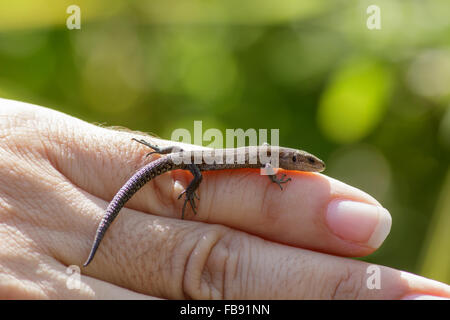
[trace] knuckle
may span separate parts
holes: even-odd
[[[240,245],[236,244],[234,233],[229,231],[228,228],[221,226],[209,226],[207,231],[197,235],[197,239],[192,249],[186,259],[183,277],[183,287],[184,295],[191,298],[200,299],[223,299],[228,297],[227,289],[228,285],[234,281],[240,264]]]
[[[350,267],[345,267],[342,272],[338,273],[335,278],[331,280],[330,290],[330,299],[335,300],[339,300],[356,299],[361,298],[361,291],[363,283],[363,278],[357,271]]]

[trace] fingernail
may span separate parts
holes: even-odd
[[[373,248],[378,248],[386,238],[389,233],[391,227],[392,221],[390,214],[385,208],[360,202],[345,200],[332,200],[328,206],[326,220],[329,227],[337,236],[343,239],[366,245]]]
[[[429,295],[424,295],[416,294],[414,295],[409,295],[402,298],[402,300],[450,300],[449,298],[442,297]]]

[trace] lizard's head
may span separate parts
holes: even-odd
[[[313,172],[322,172],[325,168],[325,163],[321,160],[315,156],[304,151],[294,149],[286,148],[279,148],[279,167],[288,170],[306,171]]]

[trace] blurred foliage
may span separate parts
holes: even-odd
[[[66,29],[67,7],[73,3],[61,0],[16,0],[0,2],[0,96],[50,107],[89,121],[152,132],[167,139],[175,128],[193,129],[193,120],[203,120],[203,129],[250,128],[279,128],[281,145],[306,149],[322,158],[329,164],[326,174],[372,193],[393,215],[392,231],[382,248],[365,260],[417,273],[450,283],[449,261],[450,245],[450,188],[445,176],[450,174],[450,1],[352,0],[339,1],[311,0],[257,1],[177,0],[125,1],[80,0],[75,3],[81,7],[81,30]],[[367,7],[374,4],[381,8],[381,30],[370,30],[366,27]]]

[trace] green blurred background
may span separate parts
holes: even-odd
[[[58,0],[0,0],[0,97],[20,100],[53,108],[91,122],[121,126],[154,133],[168,139],[175,128],[193,129],[193,120],[203,120],[203,129],[250,128],[280,128],[280,145],[308,150],[326,161],[328,175],[357,187],[373,195],[391,212],[393,219],[391,234],[379,250],[363,260],[398,268],[450,283],[450,0],[395,1],[251,0],[151,0],[147,1],[89,0],[68,1]],[[81,10],[81,30],[69,30],[66,26],[67,6],[77,4]],[[381,30],[369,30],[366,25],[368,6],[374,4],[381,8]]]

